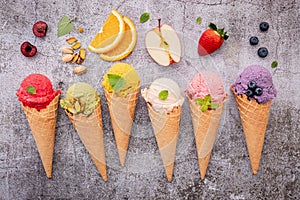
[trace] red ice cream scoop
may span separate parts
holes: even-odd
[[[41,74],[32,74],[28,76],[22,81],[22,82],[16,94],[18,96],[18,100],[22,102],[24,106],[26,106],[40,110],[47,107],[50,103],[57,95],[61,93],[61,91],[60,90],[56,91],[53,89],[51,81],[45,76]]]

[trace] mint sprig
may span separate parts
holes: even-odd
[[[198,98],[196,99],[196,103],[201,106],[201,111],[204,112],[209,109],[215,109],[219,107],[219,104],[215,102],[210,101],[212,100],[212,99],[210,94],[207,95],[203,98]]]
[[[29,94],[36,94],[36,90],[34,86],[27,86],[26,89]]]
[[[158,96],[160,100],[166,100],[168,96],[168,90],[162,90],[159,94]]]
[[[114,91],[118,93],[119,92],[120,92],[122,88],[126,85],[126,83],[125,79],[118,75],[112,74],[107,74],[108,78],[108,81],[110,85],[113,89]]]

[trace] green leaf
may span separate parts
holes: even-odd
[[[197,25],[198,24],[201,24],[202,22],[202,18],[200,17],[199,16],[196,20]]]
[[[122,88],[126,85],[126,81],[121,76],[113,74],[107,74],[109,83],[111,87],[112,87],[115,92],[120,92]]]
[[[31,86],[27,86],[26,89],[29,94],[36,94],[36,90],[35,87]]]
[[[211,95],[209,94],[205,96],[204,99],[204,103],[206,104],[211,102]]]
[[[201,111],[204,112],[208,109],[208,105],[204,104],[201,106]]]
[[[158,96],[160,100],[166,100],[168,96],[168,90],[162,90],[159,94]]]
[[[271,66],[272,68],[276,68],[278,66],[278,62],[276,60],[272,62]]]
[[[63,16],[59,22],[58,24],[57,31],[57,36],[60,37],[67,34],[71,32],[74,28],[75,27],[73,23],[70,22],[73,20],[74,20],[74,18],[70,20],[69,19],[67,16]]]
[[[219,106],[219,104],[215,102],[211,102],[210,104],[210,108],[213,109],[217,109]]]
[[[150,14],[147,12],[143,13],[140,17],[140,23],[144,23],[148,21],[150,18]]]
[[[201,106],[201,104],[202,106],[204,102],[202,98],[197,98],[196,101],[197,104]]]

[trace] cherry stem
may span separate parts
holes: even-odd
[[[160,19],[159,17],[158,22],[159,31],[162,31],[160,30],[161,26],[161,17]]]

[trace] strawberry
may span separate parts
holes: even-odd
[[[215,24],[211,23],[209,25],[209,29],[205,30],[201,36],[199,40],[198,47],[198,52],[200,56],[204,56],[209,54],[215,51],[219,48],[220,48],[224,41],[225,40],[227,40],[229,36],[226,35],[227,32],[224,32],[224,28],[222,29],[218,29]]]

